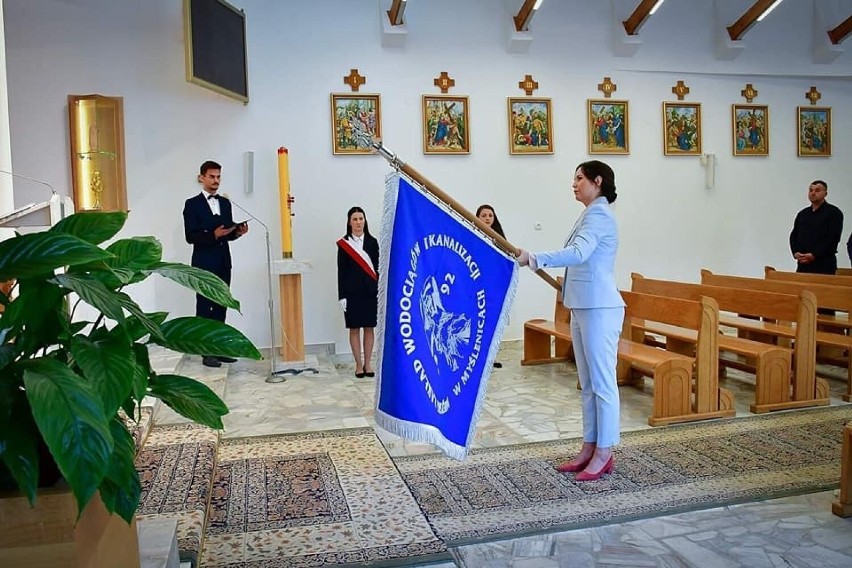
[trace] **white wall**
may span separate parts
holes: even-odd
[[[0,169],[10,173],[12,169],[11,156],[11,146],[9,120],[8,95],[6,76],[6,48],[0,41]],[[5,213],[14,209],[13,188],[12,177],[6,173],[0,172],[0,212]],[[3,0],[0,0],[0,37],[4,36]],[[0,238],[4,239],[13,236],[13,231],[6,229],[0,229]]]
[[[471,209],[483,202],[494,204],[512,243],[535,250],[558,247],[582,207],[572,200],[569,184],[576,163],[588,159],[585,126],[586,98],[601,98],[596,86],[606,74],[619,86],[615,98],[630,100],[630,156],[603,156],[616,169],[619,194],[616,209],[622,236],[617,270],[621,285],[629,285],[629,272],[695,281],[702,266],[724,273],[758,275],[765,264],[792,269],[786,240],[795,212],[806,205],[807,184],[816,177],[829,180],[829,200],[852,216],[852,54],[845,52],[831,64],[812,63],[813,3],[805,0],[786,1],[745,36],[746,50],[734,61],[715,60],[714,3],[706,0],[669,1],[641,30],[642,44],[633,58],[612,57],[613,6],[626,15],[636,2],[547,0],[532,24],[533,44],[528,54],[508,54],[509,19],[521,0],[411,0],[405,14],[409,34],[405,48],[381,48],[378,0],[314,0],[310,2],[234,0],[247,14],[251,102],[247,106],[185,82],[182,12],[180,0],[4,0],[14,171],[44,179],[67,191],[70,186],[66,94],[95,93],[124,97],[128,194],[131,213],[125,234],[153,234],[163,241],[166,259],[188,261],[190,252],[182,237],[181,204],[196,190],[196,167],[208,157],[224,164],[222,189],[274,227],[273,254],[280,254],[276,162],[276,149],[284,144],[290,151],[292,195],[296,196],[294,226],[295,257],[312,261],[315,268],[303,281],[306,344],[335,342],[338,351],[349,351],[336,301],[334,241],[344,232],[346,210],[355,203],[364,207],[377,235],[386,162],[375,156],[332,156],[328,93],[349,91],[341,79],[354,67],[369,79],[362,92],[381,93],[384,142],[400,156]],[[472,152],[469,156],[423,156],[421,147],[420,94],[437,92],[431,81],[444,69],[457,81],[452,93],[470,96]],[[510,156],[507,149],[506,97],[523,95],[516,84],[529,72],[541,85],[535,95],[553,98],[555,155]],[[681,78],[691,87],[687,100],[703,103],[704,150],[717,155],[716,187],[707,191],[698,157],[663,157],[661,102],[675,99],[670,87]],[[258,227],[231,248],[235,258],[234,295],[243,302],[243,313],[228,318],[260,345],[269,345],[263,235]],[[756,103],[770,105],[770,157],[732,157],[730,104],[745,102],[739,93],[748,81],[760,91]],[[808,104],[803,94],[815,83],[824,96],[820,103],[833,107],[833,158],[797,158],[795,107]],[[524,272],[506,339],[520,337],[523,320],[551,313],[554,293],[532,274]],[[140,285],[133,295],[146,307],[192,313],[193,296],[169,283]],[[255,191],[249,196],[242,193],[242,153],[255,151]],[[719,1],[721,18],[730,24],[751,4],[751,0]],[[840,12],[844,0],[817,0],[829,12]],[[16,194],[18,205],[36,198]]]

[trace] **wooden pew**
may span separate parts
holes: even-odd
[[[765,279],[799,282],[852,287],[852,276],[825,274],[805,273],[801,273],[789,271],[779,271],[770,266],[764,266],[764,275]]]
[[[717,302],[711,298],[703,297],[698,301],[685,300],[621,291],[626,304],[625,319],[619,350],[619,377],[623,379],[631,375],[634,370],[645,372],[653,371],[654,387],[654,413],[648,421],[651,426],[734,416],[733,397],[729,390],[719,387],[718,369],[719,361],[719,311]],[[652,321],[693,330],[698,334],[694,351],[694,377],[684,376],[674,361],[650,367],[643,357],[644,351],[643,334],[636,338],[631,322],[636,319]],[[655,350],[664,353],[675,354],[668,351]],[[627,353],[625,347],[630,347],[631,352]]]
[[[701,269],[701,284],[756,290],[785,294],[797,295],[803,290],[809,290],[815,294],[818,308],[825,308],[848,312],[852,310],[852,294],[842,286],[834,286],[830,285],[755,278],[715,274],[709,270]]]
[[[650,279],[634,272],[631,276],[633,291],[663,296],[696,300],[704,296],[713,298],[719,303],[719,310],[784,321],[796,321],[794,350],[768,343],[759,342],[744,338],[721,335],[719,339],[719,350],[741,355],[755,364],[746,366],[721,358],[722,365],[753,371],[755,375],[755,401],[750,408],[752,413],[826,405],[830,403],[827,383],[815,376],[816,328],[816,300],[812,293],[803,290],[799,297],[772,293]],[[651,324],[643,326],[646,331],[692,346],[695,340],[695,335],[683,329],[672,329]],[[720,321],[724,320],[725,315],[720,315]]]
[[[845,268],[839,267],[837,270],[836,274],[838,275],[845,276],[852,276],[852,268]]]
[[[852,423],[847,423],[843,431],[843,437],[841,463],[840,493],[838,498],[832,505],[832,510],[833,514],[843,517],[848,517],[852,516]]]
[[[561,288],[563,277],[557,277],[560,288],[557,292],[553,320],[535,319],[524,322],[524,354],[520,365],[533,365],[569,361],[573,361],[573,350],[570,335],[570,310],[564,306]],[[555,338],[552,345],[551,338]]]
[[[776,280],[771,280],[714,274],[709,270],[701,269],[701,284],[797,295],[804,291],[811,291],[815,295],[818,308],[826,308],[849,312],[852,308],[852,294],[845,287]],[[847,391],[842,398],[848,402],[852,401],[852,358],[849,354],[852,349],[852,336],[817,330],[816,335],[816,345],[841,349],[848,354],[842,359],[823,359],[817,356],[817,360],[822,360],[847,367]],[[743,323],[742,318],[721,317],[723,324],[743,329],[752,324],[756,331],[762,331],[780,336],[785,333],[785,328],[789,326],[760,322]],[[824,324],[825,320],[818,319],[818,324]],[[791,333],[788,329],[786,333]]]
[[[765,266],[764,271],[765,279],[814,284],[821,284],[835,286],[844,286],[850,288],[849,294],[852,294],[852,276],[845,276],[778,271],[770,266]],[[821,314],[818,315],[818,322],[833,327],[843,329],[845,333],[849,334],[852,329],[852,320],[847,312],[846,314],[829,315]]]
[[[649,375],[654,383],[652,414],[648,422],[652,426],[731,416],[735,415],[731,393],[718,387],[718,307],[713,299],[703,298],[701,302],[664,298],[629,292],[621,292],[627,304],[625,322],[630,318],[649,319],[690,329],[698,334],[695,357],[655,348],[631,339],[634,330],[626,322],[619,342],[617,376],[619,384],[638,384],[637,376]],[[524,326],[524,354],[521,365],[530,365],[569,360],[574,356],[571,349],[570,311],[563,307],[561,294],[557,294],[557,303],[553,321],[538,319],[527,321]]]

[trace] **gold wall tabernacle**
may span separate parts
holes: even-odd
[[[69,95],[68,99],[73,197],[76,210],[127,211],[126,182],[124,156],[123,98],[92,94],[88,95]]]

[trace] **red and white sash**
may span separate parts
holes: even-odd
[[[377,274],[373,267],[372,260],[367,253],[362,249],[355,248],[346,238],[342,238],[337,241],[337,245],[353,259],[359,267],[363,269],[365,273],[376,281],[378,278]]]

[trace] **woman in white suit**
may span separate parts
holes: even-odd
[[[624,303],[616,285],[614,268],[618,244],[617,226],[610,205],[617,198],[614,172],[607,164],[594,160],[582,163],[576,169],[572,186],[575,198],[587,207],[576,222],[563,247],[556,251],[531,253],[521,249],[518,259],[519,264],[534,269],[552,267],[566,267],[563,288],[563,302],[571,311],[571,328],[573,347],[582,393],[583,423],[583,445],[577,457],[556,467],[559,472],[576,472],[578,481],[596,480],[613,469],[612,447],[619,442],[619,396],[616,378],[617,349],[624,316]]]

